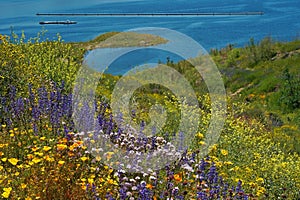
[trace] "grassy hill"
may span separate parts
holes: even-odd
[[[244,102],[248,105],[244,115],[249,118],[256,118],[274,131],[274,135],[281,128],[285,135],[278,135],[273,139],[277,140],[279,137],[286,138],[284,142],[288,143],[289,148],[300,153],[300,62],[300,40],[285,43],[273,41],[270,37],[256,43],[251,39],[248,45],[243,48],[234,48],[231,44],[222,50],[211,50],[212,55],[223,75],[228,94],[233,101]]]

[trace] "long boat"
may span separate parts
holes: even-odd
[[[77,22],[75,21],[65,20],[67,21],[42,21],[38,23],[42,25],[47,24],[77,24]]]

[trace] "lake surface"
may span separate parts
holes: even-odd
[[[257,41],[267,36],[272,36],[275,40],[286,41],[292,40],[300,36],[300,4],[299,0],[223,0],[191,0],[187,1],[179,0],[93,0],[86,1],[76,0],[70,1],[46,0],[14,0],[10,1],[0,0],[1,9],[0,20],[0,34],[10,34],[12,26],[15,33],[20,34],[23,29],[27,38],[35,37],[42,27],[47,30],[45,37],[51,39],[56,39],[56,33],[60,33],[64,41],[86,41],[92,39],[102,33],[113,31],[125,31],[129,29],[143,27],[160,27],[175,30],[185,34],[197,41],[208,51],[212,48],[222,48],[230,43],[239,46],[243,46],[248,43],[249,38],[253,37]],[[87,17],[69,16],[35,16],[36,13],[123,13],[137,12],[144,13],[164,13],[168,12],[172,13],[215,12],[244,12],[246,11],[262,11],[266,14],[262,16],[215,16],[193,17],[99,17],[91,16]],[[40,25],[38,21],[48,21],[65,20],[77,21],[79,24],[71,25]]]

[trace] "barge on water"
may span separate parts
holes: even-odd
[[[49,24],[77,24],[77,22],[75,21],[65,20],[67,21],[42,21],[38,23],[42,25]]]

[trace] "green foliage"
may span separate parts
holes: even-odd
[[[294,109],[300,108],[300,77],[298,77],[290,73],[288,68],[286,68],[283,73],[283,85],[281,91],[281,96],[279,100],[280,105],[284,106],[281,108],[289,110],[290,111]]]
[[[228,67],[232,67],[236,66],[238,58],[240,57],[240,50],[238,49],[232,49],[232,50],[228,52],[228,56],[226,60],[226,66]]]
[[[276,53],[274,46],[274,43],[270,37],[266,37],[256,45],[255,42],[253,38],[251,38],[247,47],[245,48],[247,52],[247,59],[246,57],[248,67],[252,67],[259,63],[259,62],[271,60],[270,59],[277,54]]]
[[[276,45],[276,49],[280,52],[288,52],[295,51],[300,49],[300,40],[298,39],[296,40],[294,40],[290,42],[283,43],[277,42]]]
[[[7,87],[0,87],[0,94],[5,95],[8,91],[10,84],[16,87],[19,95],[27,94],[28,88],[28,84],[32,84],[34,90],[43,85],[50,86],[53,82],[58,83],[66,82],[65,83],[67,91],[71,91],[74,80],[83,58],[84,52],[82,49],[74,47],[70,44],[62,42],[59,34],[56,41],[39,41],[39,38],[29,39],[26,43],[24,34],[19,40],[17,35],[13,35],[13,43],[9,42],[9,37],[5,36],[1,36],[0,40],[2,41],[0,45],[1,58],[0,59],[0,84]]]

